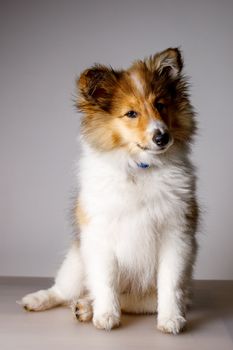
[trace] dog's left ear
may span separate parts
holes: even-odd
[[[102,65],[96,65],[88,69],[87,69],[82,73],[80,77],[77,81],[77,86],[81,97],[84,104],[88,103],[88,104],[93,106],[98,107],[106,111],[108,110],[116,84],[120,75],[120,72],[115,71],[109,67]]]
[[[180,73],[183,67],[183,62],[181,53],[179,49],[177,48],[169,48],[159,53],[150,58],[147,62],[149,66],[153,71],[157,71],[159,75],[163,75],[167,74],[169,77],[173,78],[177,77]]]

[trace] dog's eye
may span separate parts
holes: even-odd
[[[156,108],[158,112],[163,112],[165,108],[165,104],[164,104],[161,102],[156,102],[155,104],[155,108]]]
[[[138,115],[139,114],[135,111],[131,110],[129,111],[124,115],[130,118],[136,118]]]

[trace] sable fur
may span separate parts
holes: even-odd
[[[67,255],[57,275],[54,286],[47,291],[41,291],[25,296],[21,302],[29,310],[40,310],[49,308],[59,304],[71,303],[76,317],[83,322],[92,319],[96,328],[109,329],[119,326],[121,311],[137,313],[158,313],[158,328],[163,331],[175,334],[182,330],[186,322],[185,316],[197,248],[195,235],[198,221],[198,208],[195,191],[195,171],[189,159],[190,144],[196,131],[195,115],[189,99],[187,79],[183,74],[183,61],[180,49],[170,48],[143,60],[136,61],[126,70],[117,70],[101,65],[95,65],[82,73],[77,81],[78,94],[77,107],[82,114],[81,127],[81,138],[82,152],[77,173],[79,188],[74,210],[75,222],[80,232]],[[162,148],[155,140],[158,132],[170,135],[166,145]],[[141,169],[138,164],[147,164],[149,169]]]

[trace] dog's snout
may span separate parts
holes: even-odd
[[[155,144],[160,147],[164,147],[165,146],[169,143],[170,139],[170,136],[168,132],[167,131],[161,132],[160,130],[156,130],[152,139]]]

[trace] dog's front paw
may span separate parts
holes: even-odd
[[[119,327],[120,323],[120,315],[118,314],[107,312],[103,314],[94,315],[93,319],[93,323],[96,328],[101,329],[110,330],[113,328]]]
[[[186,322],[186,320],[183,316],[179,315],[171,317],[159,317],[158,320],[157,328],[161,331],[165,333],[168,333],[177,334],[183,330],[185,326]]]

